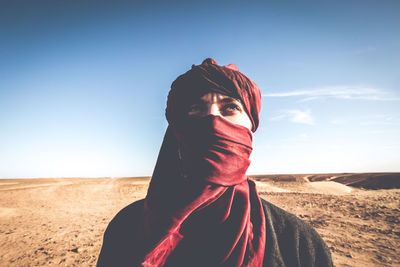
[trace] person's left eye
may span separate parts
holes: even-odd
[[[232,103],[224,105],[223,110],[228,111],[234,112],[235,111],[239,111],[240,113],[241,109],[240,106],[234,103]]]

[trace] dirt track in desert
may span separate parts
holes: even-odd
[[[61,179],[0,179],[0,266],[40,266],[44,265],[81,266],[94,266],[102,243],[103,233],[108,223],[117,212],[128,204],[145,196],[149,178],[105,178],[87,179],[83,178]],[[273,203],[295,214],[315,227],[331,250],[335,266],[400,266],[400,191],[398,184],[400,180],[399,174],[384,178],[372,174],[358,175],[277,175],[254,176],[260,196]],[[387,185],[394,185],[392,189],[364,189],[360,188],[391,188]]]

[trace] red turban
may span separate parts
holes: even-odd
[[[208,58],[200,65],[193,65],[191,69],[184,74],[178,77],[172,84],[168,97],[166,113],[167,120],[171,123],[174,119],[178,119],[187,112],[188,105],[192,104],[194,100],[209,92],[214,92],[233,97],[240,100],[244,107],[246,112],[252,123],[252,132],[256,131],[259,123],[259,114],[261,106],[261,94],[257,85],[238,70],[238,69],[233,63],[226,66],[219,66],[213,59]]]
[[[143,248],[142,266],[262,266],[265,248],[265,219],[263,209],[253,181],[246,178],[246,171],[250,163],[249,157],[252,150],[252,133],[245,127],[234,124],[221,117],[211,115],[201,118],[185,119],[185,123],[177,123],[184,119],[188,106],[197,98],[211,91],[234,97],[240,100],[251,120],[254,132],[259,124],[260,92],[257,86],[233,65],[219,66],[211,59],[206,59],[201,65],[195,66],[173,82],[168,98],[166,114],[169,123],[145,201],[145,210],[143,223],[145,230],[139,240],[146,240]]]

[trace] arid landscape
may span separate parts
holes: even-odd
[[[94,266],[101,247],[103,233],[108,223],[119,210],[130,203],[144,197],[150,178],[57,178],[35,179],[0,179],[0,266]],[[335,266],[400,266],[400,173],[366,173],[362,174],[336,174],[260,175],[250,177],[256,181],[260,196],[282,208],[287,210],[313,225],[326,242],[332,253]]]

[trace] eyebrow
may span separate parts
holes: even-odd
[[[226,103],[230,103],[235,102],[240,104],[243,105],[241,100],[235,98],[230,96],[225,96],[220,100],[219,101],[219,102]],[[196,105],[201,104],[207,102],[200,98],[201,99],[197,99],[193,104],[192,102],[192,105]]]
[[[220,100],[220,102],[225,103],[236,102],[241,103],[241,102],[240,100],[229,96],[225,96],[224,98]]]

